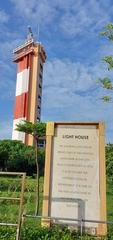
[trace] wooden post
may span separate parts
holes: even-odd
[[[50,175],[51,161],[51,157],[52,141],[52,136],[54,136],[54,124],[53,122],[49,122],[48,124],[47,122],[46,133],[46,153],[45,164],[44,185],[43,203],[43,207],[42,214],[43,216],[47,216],[48,218],[49,212],[49,205],[50,189]],[[49,228],[50,224],[50,220],[48,219],[42,219],[42,226],[48,226]]]
[[[23,173],[22,180],[22,184],[21,193],[20,202],[19,211],[18,224],[17,231],[16,240],[20,240],[20,231],[22,218],[23,210],[24,195],[25,187],[25,183],[26,175],[27,174]]]
[[[11,201],[13,200],[20,201],[19,213],[18,220],[18,224],[8,223],[0,223],[1,226],[9,226],[16,227],[17,231],[16,232],[16,240],[20,240],[20,231],[22,218],[23,210],[23,202],[24,198],[25,184],[26,173],[12,172],[0,172],[0,175],[4,175],[8,176],[6,175],[12,176],[10,175],[15,176],[15,175],[19,176],[22,176],[22,181],[21,196],[19,198],[15,197],[0,197],[2,199]]]
[[[106,221],[106,179],[105,162],[105,150],[104,133],[104,122],[99,122],[99,156],[100,162],[99,160],[100,169],[99,167],[100,171],[100,177],[99,175],[100,179],[100,221]],[[103,235],[105,236],[107,233],[107,225],[105,224],[99,224],[97,231],[98,235],[102,236]]]

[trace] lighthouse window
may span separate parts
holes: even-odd
[[[43,71],[43,67],[41,63],[40,62],[40,67],[42,73]]]

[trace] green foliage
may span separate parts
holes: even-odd
[[[83,234],[82,238],[80,235],[80,234],[75,231],[72,231],[65,227],[62,230],[60,227],[56,226],[56,227],[54,226],[50,228],[46,228],[38,226],[34,228],[33,225],[28,225],[24,226],[21,232],[21,240],[80,240],[78,239],[87,240],[94,240],[98,239],[98,238],[88,235]],[[3,227],[1,228],[0,229],[0,240],[15,240],[15,239],[16,233],[15,235],[14,229]],[[113,232],[112,227],[110,228],[108,228],[108,232],[107,237],[99,237],[100,240],[112,240],[113,238]]]
[[[113,90],[113,87],[110,79],[106,77],[102,79],[100,78],[99,80],[102,85],[103,88],[109,89]]]
[[[8,170],[8,171],[27,172],[28,175],[33,175],[31,174],[36,173],[36,168],[35,157],[36,159],[35,152],[35,148],[31,146],[28,146],[19,141],[13,140],[0,140],[0,169],[3,171]],[[40,176],[43,175],[44,170],[44,166],[45,152],[43,149],[38,149],[38,159],[40,172]]]
[[[62,229],[58,226],[54,226],[50,228],[46,228],[38,226],[38,227],[34,229],[28,226],[26,226],[23,228],[22,235],[22,239],[24,240],[28,240],[28,236],[29,236],[29,240],[61,240],[59,239],[64,240],[76,240],[80,239],[80,234],[78,232],[69,230],[67,227],[65,227]],[[92,237],[87,235],[87,236],[84,235],[82,239],[85,240],[93,240],[96,239]]]
[[[15,240],[16,232],[16,230],[14,228],[10,227],[11,228],[4,226],[6,227],[0,227],[0,240]]]
[[[19,198],[21,193],[21,186],[22,182],[21,177],[10,177],[4,176],[6,177],[0,177],[0,197],[15,197]],[[19,209],[19,202],[15,200],[9,201],[3,199],[1,200],[0,201],[0,222],[15,223],[16,223],[18,219]],[[24,195],[24,207],[26,210],[27,214],[29,214],[34,215],[35,205],[35,195],[36,179],[30,178],[32,177],[27,177],[26,180],[26,189]],[[42,208],[42,204],[43,186],[43,177],[41,177],[40,180],[40,185],[39,189],[40,193],[40,203],[39,214],[41,215]],[[35,223],[35,219],[32,223],[32,220],[34,219],[25,219],[25,222],[28,220],[32,227],[33,228],[38,227],[36,226],[40,223],[39,222],[36,218],[36,225]],[[1,226],[0,228],[1,230]]]
[[[2,190],[4,194],[5,190],[7,195],[8,193],[8,197],[10,193],[16,190],[17,192],[20,191],[21,191],[21,178],[19,177],[0,177],[0,195],[2,194]],[[35,183],[35,179],[32,177],[28,177],[27,175],[26,182],[26,190],[24,191],[29,192],[35,192],[35,188],[34,187]],[[42,193],[43,185],[43,177],[40,177],[40,190]]]
[[[60,227],[56,226],[54,226],[50,228],[46,228],[38,226],[36,227],[38,228],[33,228],[33,226],[29,225],[25,226],[24,226],[21,233],[21,239],[24,240],[76,240],[81,239],[80,234],[75,231],[70,231],[69,229],[65,227],[62,230]],[[5,239],[11,240],[15,240],[13,230],[12,232],[12,238],[11,235],[11,230],[7,228],[7,229],[6,233],[3,227],[1,232],[1,229],[0,232],[3,237],[0,237],[0,240],[7,240]],[[83,235],[82,240],[94,240],[95,238],[93,236]]]
[[[109,23],[105,25],[104,30],[104,31],[100,33],[102,36],[106,36],[110,41],[113,41],[113,24],[111,23]]]
[[[105,24],[104,31],[100,33],[103,36],[107,36],[107,38],[111,41],[113,41],[113,24],[111,23],[110,23],[106,25]],[[100,79],[99,80],[103,88],[105,88],[109,90],[113,90],[113,86],[111,80],[109,78],[105,77],[106,78]],[[110,56],[106,56],[103,58],[104,62],[108,65],[108,71],[112,69],[113,67],[113,58],[110,54]],[[111,97],[107,96],[103,96],[101,99],[105,102],[111,102]]]
[[[105,56],[103,59],[104,62],[108,64],[108,70],[111,70],[113,67],[113,60],[112,56]]]
[[[45,136],[46,132],[46,124],[41,122],[35,122],[33,125],[33,130],[34,136],[39,137],[37,138]]]
[[[107,176],[111,179],[113,180],[113,144],[107,144],[106,147],[106,168]]]
[[[36,156],[35,160],[36,166],[36,177],[37,181],[36,192],[36,202],[35,206],[36,204],[35,212],[36,216],[38,214],[39,204],[39,173],[40,175],[39,166],[38,160],[37,149],[37,142],[40,137],[45,136],[46,126],[46,124],[41,122],[36,122],[34,123],[24,120],[25,121],[18,124],[17,123],[17,127],[16,130],[19,131],[32,135],[34,138],[36,146]]]
[[[32,126],[32,122],[26,121],[28,120],[23,120],[22,122],[16,125],[17,126],[15,130],[27,133],[28,134],[32,134],[33,130]]]
[[[38,149],[37,153],[38,157],[39,169],[39,176],[43,176],[44,175],[44,171],[45,159],[45,150],[43,149]]]
[[[46,124],[41,122],[37,122],[33,123],[26,120],[22,121],[21,123],[17,124],[16,130],[19,131],[24,132],[28,134],[30,134],[36,138],[38,138],[44,136],[45,136],[46,128]]]
[[[108,103],[112,101],[112,98],[108,96],[104,96],[100,98],[103,100],[103,101]]]

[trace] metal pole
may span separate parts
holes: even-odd
[[[9,223],[0,223],[0,226],[8,226],[17,227],[17,224]]]
[[[0,175],[7,175],[5,176],[9,175],[14,176],[14,175],[21,176],[26,173],[22,172],[24,173],[16,172],[0,172]]]
[[[78,222],[79,221],[80,223],[81,220],[77,219],[64,218],[56,217],[43,216],[37,215],[38,216],[25,214],[22,216],[30,218],[41,218],[48,219],[61,220],[74,221]],[[83,222],[96,223],[109,224],[113,225],[113,221],[104,221],[94,220],[82,219],[82,221]]]
[[[80,223],[80,232],[81,238],[82,240],[83,230],[83,220],[81,218]]]

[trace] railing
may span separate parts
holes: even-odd
[[[19,202],[19,210],[18,219],[16,224],[12,223],[6,223],[2,222],[1,221],[0,226],[7,226],[16,227],[16,240],[20,240],[20,232],[21,224],[23,213],[23,205],[24,199],[25,183],[26,173],[9,172],[0,172],[0,175],[7,176],[22,176],[22,182],[20,196],[19,198],[15,197],[0,197],[0,200],[6,200],[10,201],[15,200]]]
[[[32,218],[42,219],[55,220],[70,221],[72,221],[74,225],[75,224],[77,223],[75,222],[79,222],[80,231],[80,235],[82,238],[83,232],[83,227],[84,229],[83,223],[87,222],[88,223],[98,223],[110,225],[113,225],[113,221],[103,221],[95,220],[81,219],[67,218],[52,217],[48,216],[49,217],[45,216],[40,216],[32,215],[24,214],[23,217]],[[65,222],[65,225],[69,225],[69,223],[66,224]],[[72,226],[72,223],[71,224]]]

